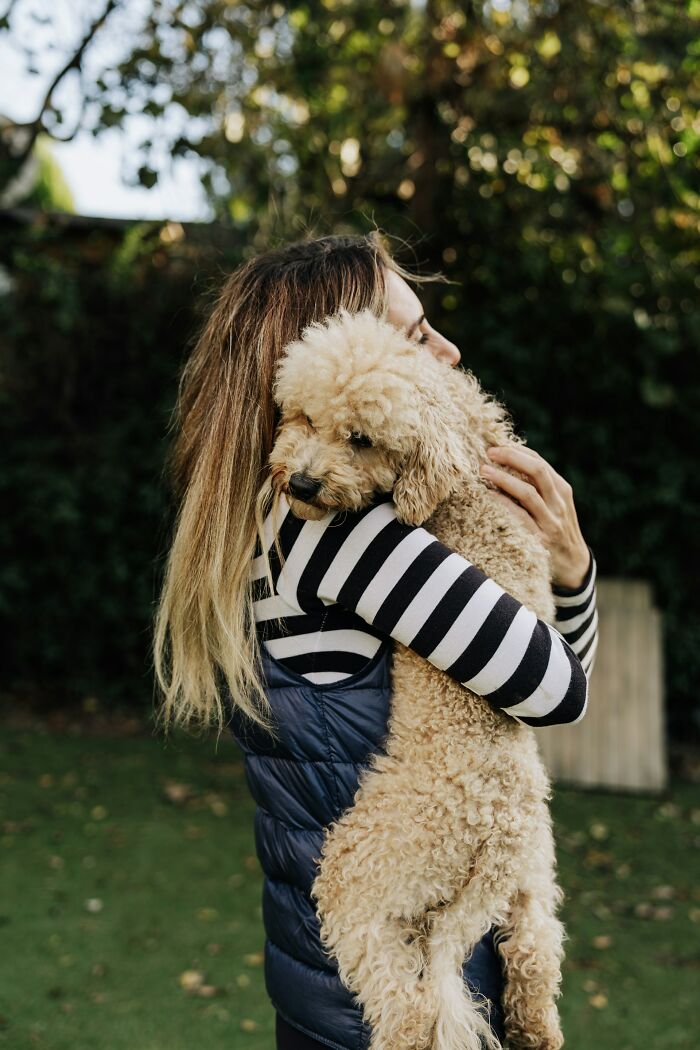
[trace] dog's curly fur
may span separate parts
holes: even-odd
[[[563,928],[555,914],[562,895],[556,883],[552,828],[547,802],[551,789],[531,729],[500,712],[397,642],[392,665],[393,700],[386,749],[373,755],[350,808],[327,831],[312,893],[317,903],[323,943],[337,961],[342,980],[357,997],[372,1028],[371,1050],[493,1050],[500,1045],[489,1027],[483,1007],[463,980],[462,967],[477,941],[493,926],[505,973],[504,1005],[508,1046],[516,1050],[557,1050],[563,1043],[555,1001],[559,991]],[[483,392],[473,374],[441,363],[392,325],[366,311],[341,312],[311,326],[284,351],[273,391],[283,414],[270,460],[272,491],[285,491],[295,515],[316,519],[333,509],[365,507],[375,491],[391,491],[400,519],[422,525],[478,567],[545,621],[555,620],[548,553],[537,537],[505,507],[478,471],[491,444],[521,443],[503,406]],[[312,505],[289,496],[288,480],[297,471],[322,481]],[[353,433],[373,443],[362,448]]]

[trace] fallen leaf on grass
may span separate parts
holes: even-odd
[[[611,947],[612,941],[612,937],[609,935],[597,935],[592,940],[593,947],[599,950],[605,950]]]
[[[676,891],[674,887],[670,885],[661,885],[654,888],[651,893],[652,898],[656,900],[670,900],[674,898],[676,894]]]
[[[264,960],[264,953],[260,952],[254,952],[256,953],[251,953],[244,956],[244,961],[246,965],[253,966],[258,966],[263,964]]]
[[[603,969],[603,965],[599,957],[585,956],[570,960],[569,965],[572,969],[577,970],[588,971],[592,970],[594,971]]]
[[[247,1032],[252,1032],[256,1030],[258,1026],[254,1019],[246,1018],[240,1021],[240,1025],[241,1029]]]
[[[655,955],[653,958],[654,963],[661,966],[667,967],[691,969],[700,969],[700,959],[694,958],[685,958],[680,956],[664,954],[662,955]]]
[[[584,863],[586,867],[597,869],[609,869],[613,866],[614,858],[610,852],[604,851],[596,848],[592,848],[587,851],[584,858]]]
[[[601,1009],[605,1008],[608,1004],[608,1000],[607,996],[601,993],[598,993],[591,996],[589,1000],[590,1005],[597,1009]]]
[[[208,1017],[213,1017],[217,1020],[223,1023],[230,1021],[230,1012],[225,1008],[215,1004],[211,1004],[203,1010],[203,1016]]]
[[[205,801],[213,815],[220,817],[226,816],[228,813],[228,806],[220,796],[214,793],[208,793],[205,797]]]
[[[174,805],[184,805],[188,800],[194,796],[195,792],[190,785],[180,782],[168,780],[163,783],[162,789],[166,799]]]
[[[196,992],[197,995],[204,998],[211,998],[221,993],[221,988],[216,986],[207,984],[203,984]]]
[[[207,983],[204,973],[198,970],[186,970],[180,974],[179,981],[180,986],[187,994],[203,998],[211,998],[223,992],[221,987]]]
[[[660,921],[670,920],[674,914],[674,908],[669,906],[659,906],[645,901],[637,904],[634,908],[634,913],[636,917],[644,919],[650,919]]]
[[[206,834],[199,826],[193,825],[188,825],[185,830],[184,835],[189,840],[199,840],[204,838]]]
[[[196,992],[205,982],[205,976],[201,971],[191,970],[186,970],[180,974],[179,983],[182,989],[189,993]]]

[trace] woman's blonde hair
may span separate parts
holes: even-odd
[[[223,694],[257,723],[271,730],[269,705],[260,676],[259,655],[248,576],[260,522],[255,502],[267,474],[267,461],[273,442],[276,415],[271,391],[277,361],[286,344],[299,338],[307,325],[345,308],[352,312],[367,308],[384,318],[388,306],[384,272],[390,268],[409,281],[445,280],[442,274],[421,275],[409,273],[390,254],[385,235],[374,229],[369,234],[313,236],[269,250],[242,263],[227,278],[204,323],[182,374],[170,428],[175,432],[168,463],[178,508],[154,625],[153,647],[156,682],[162,695],[157,718],[164,726],[215,723],[220,730],[226,721]]]

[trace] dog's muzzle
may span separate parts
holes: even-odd
[[[290,476],[288,484],[289,491],[293,497],[303,502],[310,502],[321,488],[321,482],[317,479],[309,477],[299,472],[295,472]]]

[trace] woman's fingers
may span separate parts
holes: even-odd
[[[483,476],[508,495],[502,497],[517,501],[532,518],[550,552],[553,583],[571,587],[578,587],[590,563],[590,552],[581,532],[574,502],[572,486],[535,450],[515,444],[494,446],[487,450],[491,465],[482,467]],[[516,477],[499,467],[496,463],[511,467],[526,477],[527,481]]]
[[[531,449],[527,449],[523,446],[511,445],[493,446],[487,450],[489,458],[496,462],[513,467],[527,476],[530,480],[531,485],[537,489],[545,504],[550,504],[555,502],[560,494],[559,482],[564,482],[545,459]]]
[[[536,487],[528,481],[523,480],[494,465],[485,465],[481,467],[484,478],[491,481],[507,494],[517,500],[532,516],[541,529],[549,524],[550,514],[542,496]]]

